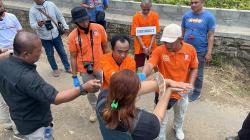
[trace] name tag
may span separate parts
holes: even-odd
[[[150,26],[146,27],[137,27],[136,30],[136,36],[151,35],[157,34],[156,33],[156,26]]]

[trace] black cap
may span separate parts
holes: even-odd
[[[79,22],[83,20],[89,19],[89,17],[86,9],[80,6],[76,6],[78,7],[74,7],[71,11],[72,21],[70,22],[74,23]]]

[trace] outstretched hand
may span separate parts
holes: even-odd
[[[101,87],[101,85],[100,80],[91,80],[89,81],[88,81],[83,85],[84,89],[85,90],[89,93],[94,93],[98,91]]]
[[[189,83],[179,82],[168,79],[165,80],[166,82],[169,86],[170,88],[171,86],[172,90],[178,90],[176,89],[182,90],[180,89],[184,90],[182,89],[188,90],[192,90],[193,89],[193,85]]]

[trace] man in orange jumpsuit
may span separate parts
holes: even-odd
[[[110,82],[110,77],[116,72],[124,69],[128,69],[134,71],[135,73],[136,69],[136,65],[134,60],[132,57],[128,56],[128,54],[130,47],[130,41],[128,37],[126,36],[120,35],[116,35],[111,39],[112,53],[109,53],[102,56],[101,59],[100,64],[103,71],[103,78],[104,76],[103,83],[103,89],[107,88],[109,86]]]
[[[131,35],[134,36],[134,51],[136,64],[136,68],[138,68],[144,66],[145,60],[145,58],[148,58],[152,51],[154,49],[157,47],[156,40],[156,34],[160,32],[159,20],[159,16],[156,12],[151,10],[152,4],[151,0],[142,0],[141,5],[140,3],[141,9],[141,11],[136,12],[136,13],[133,17],[133,19],[131,29]]]

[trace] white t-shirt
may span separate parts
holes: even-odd
[[[13,46],[13,44],[14,38],[18,30],[22,30],[22,27],[15,15],[14,15],[10,13],[5,12],[5,14],[2,21],[0,21],[0,48],[12,48]]]

